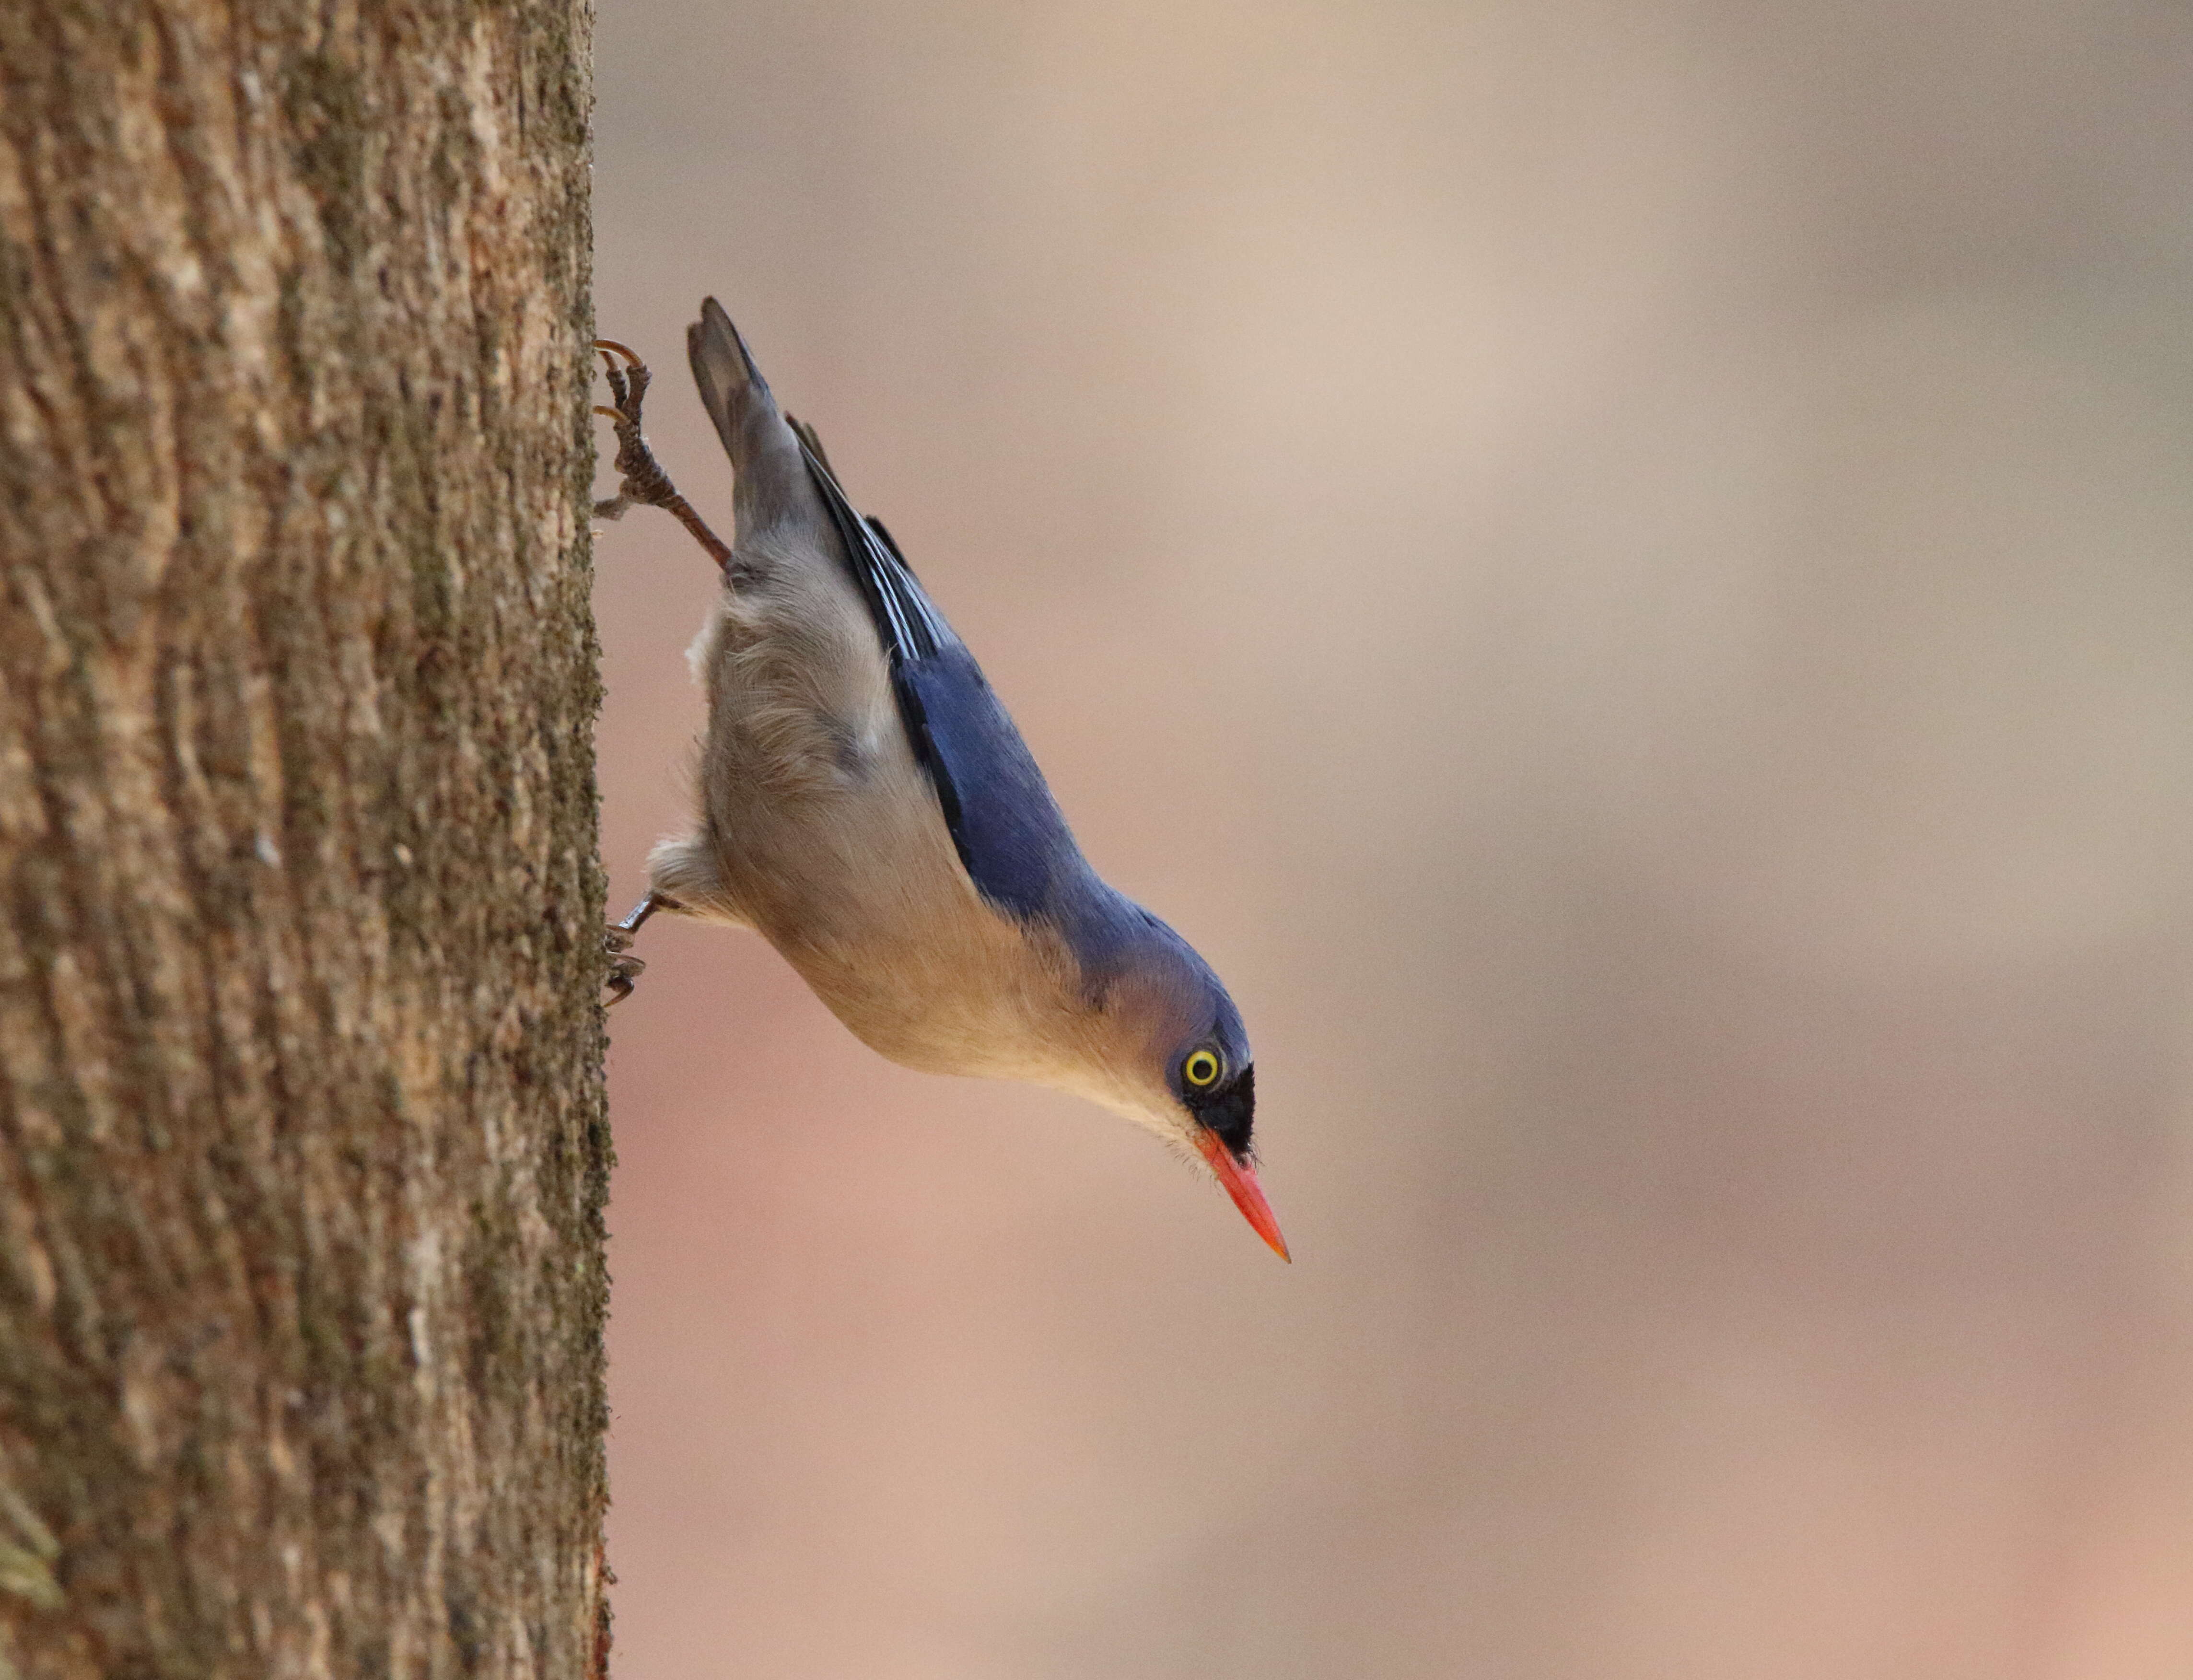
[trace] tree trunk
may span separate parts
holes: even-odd
[[[587,27],[586,0],[0,0],[0,1672],[44,1677],[587,1675],[602,1666],[602,1203],[608,1158],[600,1062],[601,897],[589,736],[598,695],[587,596]]]

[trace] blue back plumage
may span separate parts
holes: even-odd
[[[901,716],[916,754],[932,783],[959,857],[977,890],[993,904],[1015,917],[1058,921],[1072,937],[1091,911],[1108,920],[1089,894],[1115,897],[1090,870],[1032,754],[971,655],[926,595],[880,521],[863,518],[853,507],[828,466],[812,431],[794,422],[809,470],[835,525],[885,652]]]
[[[979,891],[999,907],[1022,917],[1058,912],[1062,891],[1080,886],[1090,872],[1038,766],[971,655],[956,639],[928,657],[903,664],[896,673],[897,691],[910,732],[926,748],[925,760],[964,866]]]

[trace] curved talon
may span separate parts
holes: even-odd
[[[621,444],[630,444],[638,435],[643,403],[652,377],[645,364],[634,357],[628,366],[619,366],[605,351],[602,355],[604,376],[613,398],[613,406],[594,405],[594,411],[611,419],[617,426]],[[616,347],[629,357],[633,353],[620,345]]]
[[[604,339],[597,339],[593,341],[593,347],[602,352],[614,351],[635,364],[640,364],[642,359],[636,352],[619,341]]]
[[[632,996],[637,979],[647,966],[644,960],[628,955],[634,930],[612,924],[604,929],[604,946],[610,957],[604,982],[605,988],[611,995],[605,1001],[604,1007],[612,1006]]]

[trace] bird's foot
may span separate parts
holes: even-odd
[[[646,966],[645,961],[629,954],[633,937],[632,931],[610,924],[604,931],[604,944],[610,958],[605,986],[610,995],[604,1006],[613,1006],[628,998],[635,989],[636,981]]]
[[[677,493],[652,453],[641,428],[644,398],[651,381],[651,371],[636,353],[617,341],[597,340],[593,347],[601,356],[614,406],[595,405],[593,411],[611,420],[618,446],[615,464],[621,478],[617,496],[595,503],[594,512],[597,518],[616,519],[634,503],[659,506]]]
[[[614,406],[596,404],[593,411],[611,420],[618,446],[614,463],[621,477],[616,496],[593,503],[594,518],[614,520],[634,504],[661,507],[679,519],[721,568],[729,565],[731,552],[681,495],[654,456],[641,428],[644,399],[651,381],[651,371],[634,351],[616,341],[596,340],[593,346],[600,354]]]
[[[645,962],[628,954],[638,928],[657,910],[679,909],[673,900],[650,890],[622,921],[604,927],[604,946],[609,960],[605,987],[611,994],[604,1006],[611,1006],[633,995],[638,976],[645,970]]]

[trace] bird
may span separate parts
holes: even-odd
[[[1090,865],[1008,711],[880,521],[856,512],[813,429],[782,412],[745,340],[713,296],[687,330],[690,370],[733,470],[734,542],[724,544],[660,467],[639,427],[649,369],[627,345],[597,340],[614,403],[620,489],[595,512],[613,519],[634,504],[662,507],[684,522],[720,567],[723,585],[687,657],[708,699],[690,827],[653,848],[642,903],[609,931],[611,1003],[629,995],[643,964],[628,953],[638,927],[657,911],[759,931],[854,1035],[891,1061],[923,1071],[1022,1081],[1085,1097],[1142,1127],[1208,1172],[1274,1253],[1291,1259],[1255,1167],[1255,1064],[1240,1010],[1209,964],[1169,925],[1105,882]]]

